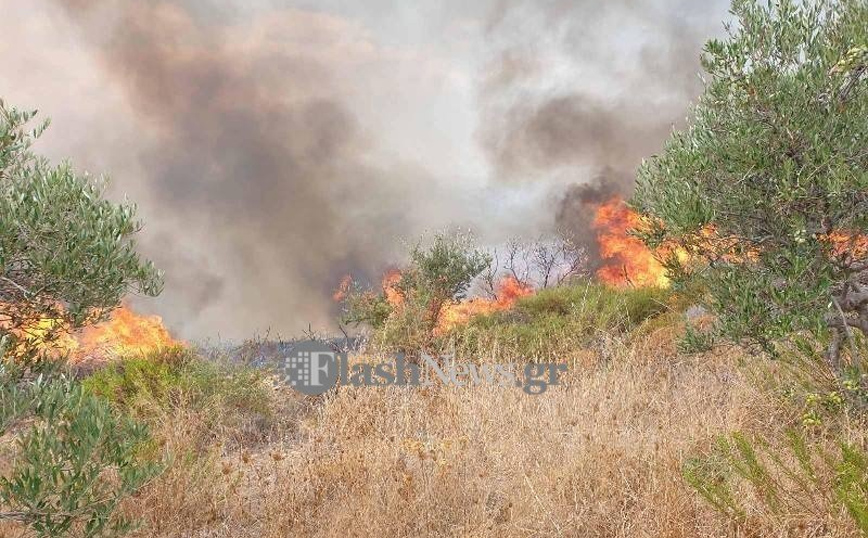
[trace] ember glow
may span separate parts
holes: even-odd
[[[641,225],[641,217],[627,206],[622,199],[615,197],[598,207],[593,223],[603,265],[596,273],[598,278],[604,283],[615,286],[649,286],[668,287],[669,281],[665,274],[665,269],[655,257],[653,252],[641,240],[629,234],[631,230]]]
[[[832,253],[836,258],[844,260],[860,260],[868,257],[868,236],[852,232],[847,232],[838,230],[820,237],[820,240],[828,243],[832,249]]]

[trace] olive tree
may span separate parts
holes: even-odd
[[[161,291],[161,278],[150,262],[140,260],[131,237],[141,227],[135,217],[135,207],[128,203],[116,204],[102,198],[102,184],[86,176],[76,174],[69,164],[54,165],[32,152],[31,145],[48,124],[44,122],[31,131],[26,127],[35,114],[8,107],[0,100],[0,337],[5,348],[4,356],[16,359],[30,358],[64,331],[96,321],[118,305],[123,295],[132,291],[154,296]]]
[[[34,115],[8,107],[0,100],[0,438],[15,439],[2,450],[7,460],[0,476],[0,522],[11,521],[26,526],[39,537],[120,535],[133,525],[115,511],[120,502],[156,475],[162,468],[147,428],[127,417],[96,396],[85,391],[81,384],[40,359],[61,333],[102,319],[130,290],[154,296],[161,291],[161,277],[154,267],[137,255],[132,237],[139,227],[132,204],[115,204],[103,198],[101,186],[86,176],[76,174],[68,164],[54,166],[31,151],[32,143],[47,126],[46,122],[29,131],[27,125]]]
[[[868,333],[868,78],[868,4],[865,0],[773,1],[735,0],[732,5],[733,23],[727,27],[727,38],[708,42],[701,62],[706,74],[705,89],[691,113],[688,128],[673,135],[661,153],[642,164],[632,204],[650,218],[642,236],[651,246],[665,246],[667,268],[678,283],[693,280],[703,283],[709,305],[719,316],[720,329],[731,337],[773,349],[789,335],[805,335],[828,339],[827,360],[835,372],[841,369],[842,346],[855,352],[858,333]]]

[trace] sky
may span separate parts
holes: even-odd
[[[344,274],[369,283],[404,258],[408,243],[438,231],[471,230],[482,244],[494,245],[513,237],[533,238],[566,230],[589,241],[587,206],[577,202],[596,195],[629,195],[637,165],[660,148],[672,129],[684,125],[690,103],[701,91],[699,59],[704,42],[722,34],[728,5],[720,0],[536,0],[500,1],[189,0],[136,2],[127,0],[0,0],[0,98],[17,107],[37,110],[53,123],[35,148],[55,161],[69,159],[78,171],[109,177],[108,197],[136,201],[144,227],[137,240],[140,251],[165,271],[166,287],[160,298],[133,298],[137,310],[160,314],[171,331],[185,339],[241,339],[258,334],[294,335],[310,326],[327,326],[337,314],[330,294]]]

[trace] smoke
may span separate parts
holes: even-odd
[[[569,184],[559,198],[555,220],[559,231],[577,244],[583,246],[588,256],[589,270],[594,273],[600,266],[601,262],[594,223],[596,210],[601,205],[617,197],[621,197],[632,187],[633,177],[625,173],[619,173],[612,169],[605,169],[590,182]]]
[[[143,309],[157,311],[182,338],[216,335],[237,339],[271,327],[287,334],[332,321],[336,312],[330,296],[345,273],[376,282],[383,269],[400,260],[406,249],[401,240],[449,226],[474,229],[483,242],[496,243],[519,232],[531,237],[562,228],[592,246],[591,209],[601,200],[630,193],[639,160],[655,152],[701,87],[696,75],[701,43],[720,28],[724,3],[681,0],[644,2],[572,0],[437,2],[398,6],[384,0],[364,3],[323,0],[316,11],[293,0],[253,0],[241,3],[188,0],[133,2],[122,0],[0,0],[0,96],[30,98],[56,120],[46,138],[50,156],[70,156],[79,168],[111,171],[115,194],[127,193],[138,202],[145,225],[140,250],[166,271],[166,292]]]
[[[677,121],[685,118],[689,102],[701,92],[699,54],[705,41],[719,31],[724,3],[595,1],[502,2],[489,21],[488,38],[496,46],[484,74],[479,103],[483,119],[477,136],[495,171],[495,177],[506,183],[547,181],[556,187],[555,227],[573,236],[594,255],[597,247],[591,227],[595,206],[616,196],[628,197],[633,188],[636,170],[642,159],[658,151]]]
[[[166,272],[167,292],[159,299],[172,327],[213,323],[211,331],[228,327],[220,318],[231,317],[232,337],[273,326],[299,331],[308,323],[325,324],[337,313],[327,299],[344,273],[372,277],[397,256],[396,239],[453,217],[444,202],[451,196],[421,170],[376,157],[376,135],[367,131],[345,102],[352,87],[340,78],[358,75],[357,69],[380,53],[364,33],[346,22],[322,14],[288,10],[230,26],[197,14],[195,3],[80,1],[64,4],[68,17],[88,36],[113,84],[119,84],[148,135],[139,139],[134,153],[143,170],[148,210],[143,216],[149,225],[142,249]],[[415,211],[412,221],[407,218],[420,198],[434,216],[426,221],[425,209]]]

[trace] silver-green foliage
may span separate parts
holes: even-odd
[[[677,282],[700,278],[709,292],[709,304],[720,316],[721,328],[731,337],[772,347],[774,342],[796,331],[832,335],[828,358],[837,369],[839,349],[847,333],[855,328],[868,333],[868,255],[857,244],[861,234],[868,233],[868,3],[864,0],[777,0],[766,4],[751,0],[735,0],[731,6],[735,18],[727,39],[708,42],[702,64],[707,73],[706,88],[692,112],[688,129],[674,134],[662,153],[642,165],[633,204],[652,219],[644,239],[652,245],[678,245],[691,252],[692,264],[683,264],[684,256],[672,256],[666,263]]]
[[[0,477],[0,518],[20,521],[41,537],[77,536],[114,536],[131,529],[131,522],[117,515],[115,510],[119,502],[140,488],[160,471],[161,465],[145,426],[121,415],[104,400],[84,390],[80,384],[63,375],[24,375],[9,370],[15,366],[7,364],[0,372],[0,437],[9,432],[15,436],[11,470]]]
[[[7,358],[31,358],[35,348],[51,342],[61,331],[94,321],[116,306],[125,293],[131,290],[154,296],[161,291],[161,278],[150,262],[140,260],[131,237],[140,227],[133,204],[116,204],[103,198],[101,183],[75,173],[69,164],[54,166],[31,150],[32,144],[48,124],[46,122],[31,130],[26,127],[35,113],[16,110],[0,102],[0,337],[7,336]]]

